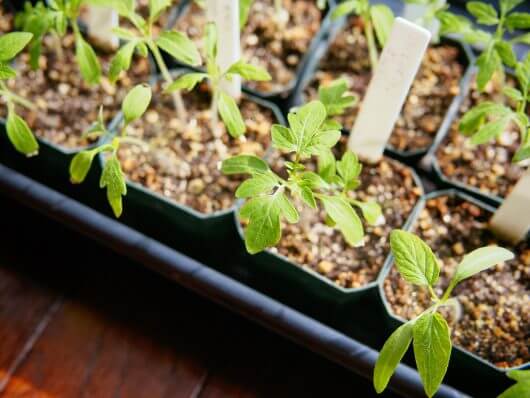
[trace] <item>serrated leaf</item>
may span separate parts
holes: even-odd
[[[276,148],[287,152],[291,152],[296,151],[297,147],[296,143],[296,139],[290,129],[284,126],[275,124],[271,129],[271,133],[273,145]]]
[[[483,52],[478,58],[476,62],[478,68],[477,79],[476,77],[477,85],[479,91],[483,92],[487,84],[491,79],[495,71],[501,68],[502,66],[501,60],[499,54],[494,49],[490,49]]]
[[[5,62],[10,60],[13,58],[29,43],[33,36],[33,34],[28,32],[12,32],[0,36],[0,61]]]
[[[440,35],[455,34],[462,34],[468,32],[471,28],[471,22],[466,18],[462,16],[454,14],[450,12],[445,11],[438,13],[438,18],[440,21]]]
[[[89,84],[95,84],[99,83],[100,78],[101,74],[101,67],[98,60],[94,50],[81,36],[79,33],[76,37],[76,57],[80,72],[84,80]]]
[[[409,347],[412,340],[413,322],[407,322],[394,331],[385,343],[380,353],[375,365],[373,381],[375,390],[379,393],[382,393],[385,389],[392,375]]]
[[[514,67],[517,62],[517,58],[511,44],[507,42],[503,41],[498,41],[495,45],[496,50],[504,64],[510,67]]]
[[[139,84],[129,91],[129,92],[124,99],[122,105],[122,111],[124,115],[125,121],[127,124],[131,122],[140,118],[144,114],[148,107],[150,103],[152,95],[151,88],[147,85],[143,84]]]
[[[313,101],[297,109],[297,111],[289,113],[288,118],[290,127],[293,134],[296,139],[297,147],[296,152],[301,154],[303,156],[308,156],[312,154],[317,154],[307,150],[312,146],[315,135],[320,132],[320,127],[327,117],[324,105],[319,101]],[[318,147],[314,147],[313,150],[319,149]]]
[[[100,188],[106,188],[108,201],[116,217],[120,217],[123,209],[122,200],[122,196],[125,196],[127,192],[126,182],[122,171],[120,163],[115,154],[113,154],[105,163],[100,180]]]
[[[243,28],[246,24],[251,6],[253,2],[253,0],[239,0],[239,21],[240,29],[244,29]]]
[[[179,90],[183,90],[190,91],[194,89],[197,84],[201,82],[209,76],[204,73],[187,73],[182,75],[181,75],[172,83],[166,87],[165,92],[173,92]]]
[[[381,47],[385,46],[391,30],[394,20],[394,15],[391,9],[388,6],[381,4],[370,6],[370,13],[377,39]]]
[[[378,203],[373,201],[367,202],[355,201],[355,205],[360,208],[362,213],[368,224],[374,226],[379,224],[383,218],[382,210]]]
[[[497,117],[508,115],[511,111],[508,107],[489,101],[485,101],[480,103],[465,113],[461,119],[459,125],[459,130],[466,135],[470,135],[476,131],[486,119],[489,116],[499,116]]]
[[[494,25],[499,22],[497,12],[494,7],[489,4],[483,2],[477,1],[469,1],[466,5],[467,10],[474,16],[476,17],[479,24],[490,25]]]
[[[338,229],[340,230],[348,244],[355,247],[361,245],[363,241],[364,233],[363,227],[360,218],[348,202],[343,198],[338,196],[320,195],[319,198],[321,201],[328,216],[335,222]]]
[[[301,184],[305,186],[306,186],[312,190],[326,188],[328,187],[328,185],[324,179],[319,175],[311,171],[306,171],[300,176]]]
[[[11,67],[7,64],[0,62],[0,80],[4,80],[16,77],[16,71]]]
[[[505,23],[508,28],[513,30],[516,29],[530,29],[530,14],[522,12],[514,12],[506,17]]]
[[[9,110],[6,123],[6,131],[9,139],[17,151],[29,157],[37,155],[39,150],[39,145],[27,123],[13,111]]]
[[[362,166],[359,161],[357,155],[351,151],[347,150],[343,155],[340,161],[336,161],[336,168],[339,175],[342,179],[346,189],[355,189],[358,185],[358,178],[362,170]]]
[[[239,60],[230,66],[226,73],[229,74],[235,74],[241,76],[244,80],[259,81],[266,81],[271,80],[271,76],[264,68],[257,66],[252,65],[247,63],[242,60]]]
[[[487,246],[475,250],[467,254],[458,265],[452,280],[451,283],[455,285],[465,279],[505,261],[508,261],[514,258],[514,254],[510,251],[501,247],[493,246]]]
[[[332,151],[329,147],[320,151],[317,156],[318,173],[325,181],[329,182],[336,174],[336,161]]]
[[[413,329],[413,346],[417,368],[423,383],[424,389],[428,397],[432,397],[436,392],[442,382],[447,370],[451,353],[452,346],[450,338],[450,331],[446,321],[439,313],[425,313],[416,320]]]
[[[341,132],[338,130],[322,130],[315,133],[309,145],[307,146],[306,151],[312,154],[318,154],[322,149],[329,148],[333,148],[337,144],[341,137]]]
[[[299,222],[299,216],[298,212],[294,206],[289,200],[286,195],[282,193],[283,194],[278,194],[277,202],[280,209],[281,213],[289,223],[293,224]]]
[[[266,174],[258,175],[244,181],[237,189],[235,195],[238,198],[245,198],[255,196],[262,194],[270,194],[273,189],[277,186],[277,180],[273,176]]]
[[[109,71],[109,80],[113,83],[115,83],[119,77],[120,73],[129,69],[134,52],[137,42],[135,41],[131,41],[122,46],[113,58],[110,64]]]
[[[232,137],[236,138],[244,134],[246,130],[246,127],[236,102],[233,98],[224,92],[219,93],[218,107],[218,111],[229,133]]]
[[[486,143],[493,139],[497,137],[505,131],[513,116],[509,115],[500,118],[492,122],[487,123],[482,126],[471,138],[470,142],[474,145],[478,145]]]
[[[175,31],[165,31],[160,34],[156,40],[156,45],[177,60],[183,63],[193,66],[199,66],[202,62],[200,54],[193,41],[189,39],[187,35],[181,32]]]
[[[358,99],[356,96],[351,95],[347,95],[348,87],[347,83],[345,79],[337,79],[328,85],[319,87],[319,99],[325,106],[328,117],[331,116],[341,115],[347,108],[351,107],[357,103]],[[341,128],[336,126],[333,128],[326,128],[332,130]]]
[[[422,286],[434,286],[438,279],[440,268],[436,258],[429,246],[414,234],[401,230],[392,230],[390,237],[390,244],[392,253],[394,256],[396,266],[401,276],[410,283]]]
[[[317,203],[314,194],[309,186],[300,186],[299,189],[301,198],[305,204],[307,204],[310,208],[315,209],[317,209]]]
[[[270,170],[266,162],[259,158],[255,156],[251,155],[239,155],[223,160],[221,168],[222,173],[227,175],[240,174],[252,174],[250,175],[267,173]]]

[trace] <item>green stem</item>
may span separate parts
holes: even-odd
[[[220,127],[219,129],[218,106],[219,92],[217,88],[215,82],[212,85],[212,96],[210,109],[211,117],[211,126],[212,132],[215,137],[219,137],[221,134]]]
[[[170,73],[156,44],[152,40],[148,40],[147,44],[151,51],[166,83],[170,85],[174,81]],[[181,94],[177,91],[172,93],[175,107],[178,116],[181,121],[186,122],[187,120],[187,114]]]
[[[372,73],[374,72],[377,65],[378,59],[378,52],[373,29],[373,26],[369,15],[363,15],[364,24],[364,28],[365,34],[367,40],[367,44],[369,52],[369,57],[372,69]]]
[[[0,94],[6,97],[9,103],[10,101],[14,102],[19,104],[27,108],[32,110],[36,108],[34,104],[30,102],[26,99],[18,95],[11,92],[3,81],[0,81]]]

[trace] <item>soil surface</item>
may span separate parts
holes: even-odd
[[[507,103],[505,98],[500,91],[499,84],[489,83],[484,93],[478,93],[474,82],[469,93],[461,106],[459,115],[453,123],[449,132],[441,144],[436,155],[442,173],[449,179],[478,189],[487,194],[492,194],[503,197],[507,196],[515,184],[523,174],[524,168],[511,162],[512,158],[520,144],[520,137],[516,125],[512,123],[499,139],[487,144],[476,146],[471,145],[468,138],[459,132],[458,127],[460,117],[468,110],[479,103],[487,100],[499,103]],[[515,86],[514,79],[507,79],[508,85]]]
[[[460,90],[459,84],[465,68],[460,62],[461,51],[458,47],[448,44],[429,46],[389,141],[391,147],[403,151],[426,149],[431,145],[451,103]],[[335,38],[320,63],[319,67],[304,93],[306,98],[313,99],[318,98],[318,87],[339,78],[346,78],[350,91],[363,98],[372,75],[366,40],[363,31],[362,21],[356,16],[348,18],[348,23]],[[356,107],[338,119],[349,132],[353,126],[359,107]]]
[[[415,183],[411,169],[391,159],[385,158],[375,165],[364,165],[361,177],[361,186],[355,190],[353,197],[362,201],[375,201],[381,205],[386,222],[378,226],[368,226],[360,214],[365,230],[365,246],[356,248],[349,246],[339,231],[326,225],[325,220],[325,212],[316,212],[303,205],[297,206],[300,213],[300,224],[282,224],[282,238],[278,246],[270,250],[286,257],[294,263],[314,270],[323,275],[338,285],[347,288],[358,288],[375,280],[384,264],[389,251],[388,237],[392,229],[403,227],[422,191]],[[287,157],[276,155],[271,162],[274,171],[285,170],[283,165]],[[339,147],[342,152],[345,147],[345,139]]]
[[[13,14],[9,12],[8,12],[1,2],[0,4],[0,33],[7,33],[13,30]]]
[[[188,113],[188,126],[177,119],[171,96],[160,96],[156,88],[149,108],[143,118],[130,126],[128,135],[141,139],[149,145],[148,151],[136,145],[123,145],[119,152],[123,168],[129,179],[136,182],[181,204],[186,205],[204,213],[210,213],[230,208],[234,203],[234,193],[238,186],[246,176],[224,176],[219,169],[220,162],[228,157],[245,153],[263,156],[270,143],[270,129],[272,124],[276,122],[273,112],[269,109],[245,99],[241,100],[240,107],[247,129],[246,136],[239,139],[231,138],[220,121],[220,137],[215,137],[211,130],[210,96],[207,84],[203,84],[190,93],[184,93],[184,100]]]
[[[316,5],[316,1],[306,0],[283,0],[282,4],[288,15],[288,21],[279,20],[276,14],[273,0],[254,0],[250,10],[247,23],[243,29],[241,35],[242,58],[254,65],[263,66],[271,75],[273,80],[266,82],[245,82],[247,86],[265,93],[270,93],[287,89],[287,85],[296,77],[297,68],[310,46],[311,42],[320,29],[323,13]],[[205,12],[194,2],[188,11],[177,22],[175,29],[186,32],[197,44],[199,48],[203,48],[203,29],[206,21]]]
[[[21,106],[17,106],[17,113],[25,119],[36,135],[48,141],[66,148],[78,148],[91,143],[81,135],[97,118],[100,106],[103,105],[105,121],[109,123],[121,107],[121,103],[130,88],[141,82],[147,82],[149,78],[149,64],[146,58],[138,58],[134,60],[128,73],[123,75],[116,85],[112,85],[107,79],[110,55],[99,56],[102,67],[101,84],[92,86],[84,82],[80,74],[75,58],[75,40],[73,34],[68,34],[62,38],[63,57],[59,60],[53,48],[52,36],[45,36],[39,70],[33,71],[29,65],[29,54],[23,53],[18,59],[18,77],[8,82],[9,88],[17,94],[26,98],[36,106],[36,110],[29,110]],[[1,111],[5,113],[4,106]]]
[[[455,344],[478,355],[497,366],[506,367],[518,366],[530,361],[530,247],[527,241],[513,248],[497,240],[487,228],[492,214],[460,198],[444,196],[428,201],[415,226],[415,232],[431,246],[442,263],[440,279],[435,291],[438,295],[442,294],[454,273],[456,266],[465,253],[486,245],[495,244],[508,248],[516,254],[515,259],[484,272],[462,282],[455,288],[453,297],[457,297],[461,305],[462,314],[458,320],[446,312],[452,331],[452,339]],[[410,320],[430,305],[430,294],[424,289],[405,282],[393,267],[384,283],[385,295],[396,315]]]

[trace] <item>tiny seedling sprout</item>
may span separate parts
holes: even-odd
[[[5,81],[9,79],[16,78],[16,71],[9,64],[14,57],[23,50],[25,46],[29,43],[33,35],[27,32],[12,32],[0,36],[0,95],[7,105],[7,112],[6,129],[8,137],[10,141],[18,152],[22,153],[29,157],[37,154],[39,149],[39,145],[27,123],[17,114],[15,109],[16,105],[20,105],[31,110],[35,108],[31,102],[20,96],[12,92],[8,87]]]
[[[131,137],[127,136],[127,127],[133,122],[141,117],[145,112],[150,103],[152,94],[149,86],[141,84],[131,89],[124,99],[122,105],[123,121],[119,134],[112,138],[110,143],[103,142],[95,147],[78,152],[71,161],[69,170],[72,183],[82,183],[90,170],[93,160],[97,154],[107,152],[111,154],[105,162],[103,170],[100,178],[100,188],[106,188],[108,201],[116,217],[120,216],[123,210],[122,197],[127,193],[125,178],[118,158],[117,153],[122,143],[129,143],[144,146],[144,142]],[[111,134],[105,126],[100,108],[99,119],[85,134],[93,137],[110,136]]]
[[[467,254],[458,265],[454,274],[445,292],[440,298],[434,290],[440,274],[440,263],[429,246],[414,234],[400,230],[393,230],[390,237],[390,244],[396,267],[402,278],[407,282],[427,289],[431,295],[432,305],[417,317],[405,323],[393,332],[384,345],[375,366],[373,379],[374,387],[378,393],[383,392],[396,368],[412,342],[417,367],[427,396],[431,397],[435,394],[442,382],[448,367],[452,348],[449,325],[444,318],[438,311],[442,306],[450,306],[454,308],[460,308],[456,298],[450,296],[454,288],[462,281],[480,272],[488,269],[502,262],[513,259],[513,253],[503,248],[495,246],[482,247]]]

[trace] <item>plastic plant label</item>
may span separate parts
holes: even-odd
[[[530,170],[528,170],[520,179],[510,194],[505,199],[502,204],[497,210],[491,220],[490,224],[492,231],[502,238],[513,243],[517,243],[524,239],[530,227]]]
[[[86,12],[83,16],[83,19],[87,27],[89,36],[97,42],[97,44],[113,49],[119,48],[119,38],[113,33],[113,29],[119,27],[119,17],[117,12],[110,7],[98,6],[91,6],[87,6]]]
[[[382,157],[385,146],[392,131],[431,38],[429,31],[402,18],[396,18],[389,36],[388,41],[383,50],[376,68],[374,72],[349,139],[348,145],[349,149],[357,154],[364,161],[375,163]]]
[[[217,63],[221,70],[225,71],[234,63],[240,59],[240,40],[239,17],[239,0],[206,0],[206,7],[208,20],[215,23],[217,27],[218,41],[218,46]],[[241,94],[241,76],[233,76],[231,81],[225,80],[221,82],[221,88],[233,97],[239,98]]]

